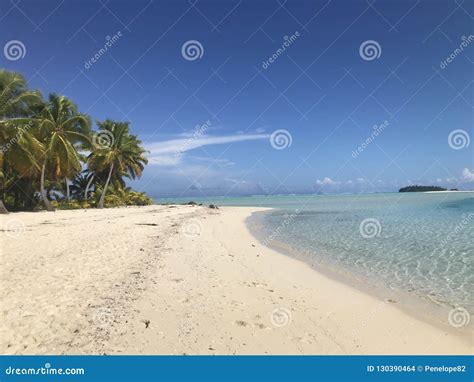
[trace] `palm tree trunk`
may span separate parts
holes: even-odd
[[[68,180],[69,179],[65,178],[66,194],[67,202],[70,202],[70,191],[69,187]]]
[[[5,206],[2,199],[0,199],[0,214],[8,214],[8,211]]]
[[[108,177],[104,186],[104,187],[99,203],[98,208],[104,208],[105,195],[110,181],[114,165],[112,162],[109,172]]]
[[[54,211],[54,209],[48,199],[46,191],[44,187],[44,179],[46,167],[46,163],[43,163],[41,174],[40,187],[42,198],[45,205],[45,207],[47,210],[48,211]]]
[[[86,186],[85,192],[84,194],[84,198],[86,202],[88,198],[88,192],[91,184],[95,176],[96,175],[92,175]]]

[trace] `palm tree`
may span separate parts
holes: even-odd
[[[142,142],[136,136],[129,133],[129,123],[123,122],[116,122],[108,119],[102,122],[97,122],[99,129],[97,136],[108,136],[107,144],[96,145],[88,159],[88,164],[90,169],[97,173],[108,171],[107,178],[99,201],[98,208],[103,208],[108,186],[113,176],[115,175],[120,178],[125,175],[129,178],[134,179],[141,176],[144,167],[148,162],[145,156],[146,152],[142,146]]]
[[[13,170],[20,178],[26,175],[31,177],[39,168],[37,161],[38,155],[42,155],[42,145],[31,133],[31,129],[34,125],[33,115],[35,106],[39,105],[41,101],[41,94],[37,91],[28,90],[25,79],[20,74],[4,70],[0,70],[0,189],[0,213],[6,213],[8,212],[3,202],[5,191],[12,183],[14,178],[11,173]]]
[[[12,136],[16,130],[18,135],[13,139],[15,143],[10,145],[8,144],[4,149],[0,150],[0,181],[2,194],[0,197],[0,213],[7,212],[2,202],[4,193],[20,179],[25,178],[34,179],[40,172],[40,166],[38,160],[42,156],[44,152],[42,144],[31,134],[18,132],[20,128],[16,123],[4,122],[0,128],[2,132],[2,141],[4,136]]]
[[[12,118],[30,116],[33,110],[33,107],[41,102],[41,94],[35,90],[30,90],[27,88],[26,81],[22,75],[18,73],[4,70],[0,70],[0,120],[3,120]]]
[[[95,174],[88,170],[84,170],[84,171],[78,174],[73,178],[72,183],[70,187],[73,197],[78,198],[76,199],[87,201],[88,197],[88,193],[91,187],[92,182],[95,178]]]
[[[45,189],[45,177],[46,171],[54,180],[66,179],[74,175],[81,170],[81,155],[79,151],[90,147],[90,118],[84,114],[80,114],[76,106],[72,101],[65,97],[54,94],[50,94],[48,103],[44,107],[40,115],[40,120],[39,135],[45,147],[45,156],[41,166],[41,175],[40,188],[43,201],[48,211],[53,210]]]

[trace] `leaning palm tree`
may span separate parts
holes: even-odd
[[[123,122],[116,122],[108,119],[102,122],[97,122],[99,129],[97,136],[108,138],[101,141],[108,144],[97,144],[91,153],[88,159],[88,164],[90,169],[97,173],[108,171],[106,181],[103,187],[102,193],[99,201],[98,208],[103,208],[108,186],[111,180],[114,175],[121,178],[124,175],[132,179],[140,177],[144,167],[148,162],[145,156],[146,150],[142,147],[142,143],[136,136],[129,133],[129,123]]]
[[[42,144],[35,138],[30,129],[34,126],[34,121],[32,117],[35,111],[34,108],[41,103],[41,94],[37,91],[32,91],[27,88],[26,81],[20,74],[4,70],[0,70],[0,194],[0,213],[6,213],[8,212],[3,202],[5,191],[12,179],[11,172],[13,171],[21,177],[33,175],[38,169],[37,159],[42,153]]]
[[[80,150],[86,149],[90,147],[90,118],[86,115],[79,113],[77,107],[72,101],[65,97],[54,94],[51,94],[48,101],[42,110],[40,114],[39,136],[44,145],[45,154],[44,159],[41,165],[41,173],[40,188],[43,201],[47,210],[51,211],[53,208],[47,196],[45,188],[45,178],[46,172],[53,179],[57,181],[61,180],[65,180],[67,185],[67,178],[72,177],[81,170],[81,157]]]

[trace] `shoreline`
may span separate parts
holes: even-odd
[[[20,219],[24,224],[24,231],[16,238],[0,232],[5,245],[1,260],[0,301],[2,307],[0,329],[0,349],[2,354],[469,354],[471,342],[428,324],[383,301],[317,272],[304,263],[261,245],[246,226],[246,219],[253,213],[267,209],[244,207],[221,207],[217,210],[192,206],[155,206],[92,210],[59,211],[52,213],[20,213],[8,215],[5,219]]]
[[[441,191],[425,191],[421,193],[474,193],[474,190],[445,190]]]
[[[449,324],[448,319],[449,311],[455,307],[452,304],[439,302],[435,300],[412,294],[402,290],[395,290],[386,285],[381,282],[371,284],[368,279],[345,270],[338,269],[336,265],[321,262],[311,258],[311,252],[306,254],[275,238],[270,243],[265,244],[263,228],[262,215],[273,209],[269,207],[268,211],[260,211],[254,213],[246,219],[246,223],[250,231],[260,243],[277,252],[289,257],[306,265],[314,271],[335,281],[356,289],[361,292],[380,300],[386,301],[396,308],[405,313],[428,324],[436,327],[441,330],[448,331],[453,335],[461,337],[468,336],[470,327],[462,328],[454,328]]]

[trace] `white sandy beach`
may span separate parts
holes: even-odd
[[[189,206],[151,206],[98,210],[84,210],[11,214],[1,217],[0,330],[0,350],[2,354],[470,354],[473,340],[433,326],[409,315],[384,299],[379,299],[320,274],[305,264],[261,245],[249,232],[244,221],[257,208],[225,207],[218,210]]]

